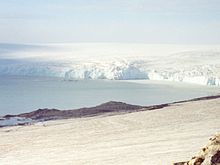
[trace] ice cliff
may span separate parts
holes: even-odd
[[[66,80],[85,79],[99,79],[122,80],[134,80],[138,79],[161,80],[193,83],[204,85],[220,86],[220,51],[213,50],[201,50],[183,51],[175,53],[171,53],[166,55],[154,55],[148,54],[144,55],[144,52],[141,56],[131,55],[127,57],[115,54],[116,52],[111,56],[103,58],[98,58],[94,55],[90,57],[89,51],[81,56],[76,56],[76,54],[71,55],[71,51],[74,52],[74,50],[61,51],[57,48],[52,51],[45,48],[44,49],[35,47],[19,49],[8,47],[1,48],[1,43],[0,45],[0,75],[11,75],[34,76],[39,76],[62,77]],[[34,56],[39,53],[42,56]],[[53,53],[57,57],[53,59]],[[24,49],[26,51],[20,51]],[[15,54],[19,54],[19,57]]]

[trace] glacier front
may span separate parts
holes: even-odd
[[[94,43],[76,43],[74,44],[40,44],[36,45],[24,44],[0,44],[0,75],[37,76],[62,77],[66,80],[93,79],[127,80],[147,79],[148,80],[161,80],[183,82],[205,85],[220,86],[220,45],[154,45],[140,44]]]

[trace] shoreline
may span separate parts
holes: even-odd
[[[85,118],[89,117],[106,116],[113,116],[125,114],[145,111],[149,111],[161,109],[172,106],[177,104],[184,103],[199,101],[206,100],[211,100],[220,98],[220,94],[216,94],[218,95],[214,95],[201,97],[185,100],[168,103],[152,105],[150,106],[144,106],[128,104],[123,102],[112,101],[108,102],[92,107],[82,107],[84,108],[66,110],[52,109],[45,108],[32,111],[25,113],[21,113],[16,115],[12,115],[8,114],[4,116],[0,117],[0,128],[3,127],[11,126],[24,125],[29,125],[35,123],[47,121],[52,120],[58,120],[75,118]]]

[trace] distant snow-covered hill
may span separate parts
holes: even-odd
[[[135,44],[58,44],[36,45],[3,44],[0,44],[0,75],[13,75],[62,77],[67,80],[80,79],[100,79],[123,80],[147,79],[152,80],[163,80],[194,83],[204,85],[209,85],[220,86],[220,46],[218,45],[211,46],[197,45],[192,46],[176,45],[157,45]]]

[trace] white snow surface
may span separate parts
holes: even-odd
[[[73,44],[42,44],[34,45],[26,44],[22,45],[16,44],[0,44],[0,75],[11,75],[34,76],[43,76],[62,77],[67,80],[84,79],[99,79],[122,80],[134,80],[138,79],[163,80],[192,83],[206,85],[220,86],[220,45],[159,45],[137,44],[104,43],[103,43],[78,43]]]
[[[185,161],[190,159],[194,155],[207,143],[209,138],[220,131],[220,113],[219,109],[220,105],[220,99],[215,99],[211,100],[204,100],[185,103],[177,104],[157,110],[151,111],[146,111],[114,116],[96,116],[96,117],[49,121],[28,126],[10,127],[0,128],[0,164],[3,165],[91,165],[170,165],[175,162]]]

